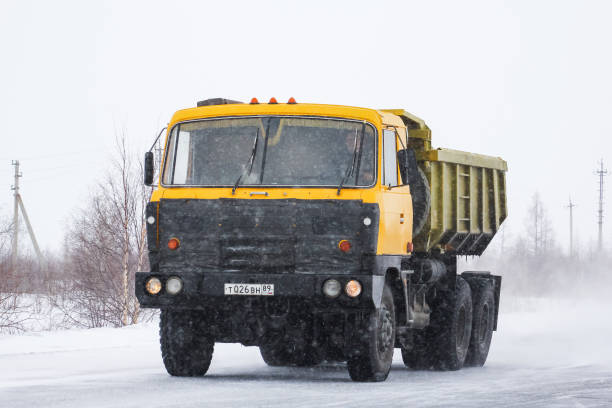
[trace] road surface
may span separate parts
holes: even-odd
[[[216,407],[275,407],[404,406],[479,407],[612,407],[612,322],[610,305],[549,301],[533,305],[525,310],[502,314],[487,364],[484,368],[470,368],[455,372],[411,371],[404,367],[397,349],[393,367],[386,383],[351,383],[345,365],[325,365],[310,369],[266,367],[256,348],[230,344],[217,344],[209,373],[204,378],[174,378],[166,374],[160,356],[156,324],[152,323],[117,329],[110,328],[33,333],[0,337],[0,407]]]

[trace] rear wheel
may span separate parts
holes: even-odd
[[[489,280],[478,279],[472,281],[473,315],[471,339],[465,363],[466,366],[483,366],[486,362],[492,338],[495,312],[495,304],[493,286]]]
[[[416,370],[422,370],[431,368],[428,347],[427,332],[424,330],[415,330],[412,341],[411,347],[409,348],[402,346],[401,349],[402,359],[406,367]]]
[[[259,346],[262,358],[268,366],[295,366],[306,367],[318,365],[323,361],[323,351],[309,345],[302,345],[298,347],[289,343],[278,342],[267,342]]]
[[[455,302],[448,302],[445,306],[434,308],[432,315],[432,326],[433,332],[431,336],[431,352],[430,350],[431,365],[434,369],[441,370],[458,370],[463,367],[469,347],[472,328],[472,303],[470,287],[462,277],[457,276],[456,281]]]
[[[350,376],[353,381],[370,381],[372,382],[383,381],[387,378],[391,367],[394,349],[395,339],[395,313],[392,293],[390,287],[386,284],[384,288],[380,308],[373,311],[370,315],[368,320],[360,327],[355,335],[359,338],[358,353],[348,359],[347,363]]]
[[[290,335],[283,330],[269,332],[263,340],[259,347],[259,351],[265,363],[272,367],[294,366],[303,367],[311,367],[317,365],[323,361],[324,350],[313,346],[311,337],[307,335],[309,330],[295,332],[289,331]]]
[[[282,366],[289,366],[290,362],[289,355],[285,353],[280,349],[268,346],[263,346],[263,345],[259,347],[261,356],[265,363],[269,366],[275,367]]]
[[[402,348],[402,357],[405,365],[410,368],[415,369],[457,370],[463,367],[468,351],[472,329],[472,304],[470,287],[462,277],[458,276],[456,280],[455,300],[453,301],[451,296],[442,296],[432,307],[431,322],[429,326],[423,330],[415,331],[411,348]]]
[[[162,310],[160,321],[160,339],[163,362],[168,373],[173,376],[204,376],[210,365],[214,349],[214,338],[207,333],[204,317],[201,313],[194,311],[180,311]]]

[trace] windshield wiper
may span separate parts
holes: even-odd
[[[245,175],[248,176],[251,172],[253,167],[255,156],[257,151],[259,135],[259,128],[257,128],[256,136],[253,145],[250,157],[249,156],[248,169],[248,173],[246,166],[242,173],[236,181],[232,190],[232,194],[233,196],[240,183],[242,179]]]
[[[365,121],[362,126],[359,139],[361,140],[358,146],[357,139],[357,130],[355,130],[354,148],[352,158],[350,165],[347,169],[344,176],[339,185],[337,191],[337,195],[340,195],[341,190],[344,184],[349,178],[353,173],[355,169],[355,166],[358,160],[358,150],[359,152],[359,162],[361,157],[360,157],[363,141],[364,130],[365,126]]]

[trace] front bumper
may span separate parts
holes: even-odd
[[[357,276],[347,275],[319,274],[257,274],[235,273],[218,273],[206,272],[202,273],[186,272],[178,273],[136,272],[135,291],[141,306],[147,308],[164,308],[199,309],[230,302],[237,298],[273,298],[269,296],[228,296],[224,294],[224,284],[229,283],[257,283],[274,285],[274,298],[291,298],[304,300],[324,309],[349,308],[373,308],[379,306],[384,284],[384,276],[361,275]],[[343,288],[350,279],[357,279],[362,284],[362,293],[356,298],[349,298],[343,291],[337,298],[329,298],[322,293],[323,282],[331,278],[337,279],[341,284]],[[175,295],[170,295],[163,289],[158,295],[150,295],[145,290],[145,283],[151,277],[158,277],[164,286],[166,281],[171,276],[179,276],[183,281],[183,290]]]

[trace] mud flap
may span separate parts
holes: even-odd
[[[385,276],[372,276],[372,300],[376,309],[379,309],[381,305],[382,297],[385,284]]]
[[[471,281],[477,279],[482,279],[490,281],[493,286],[494,293],[495,307],[495,313],[493,325],[493,331],[497,331],[498,316],[499,314],[500,296],[502,276],[493,275],[487,271],[466,271],[461,274],[471,287],[472,285]]]

